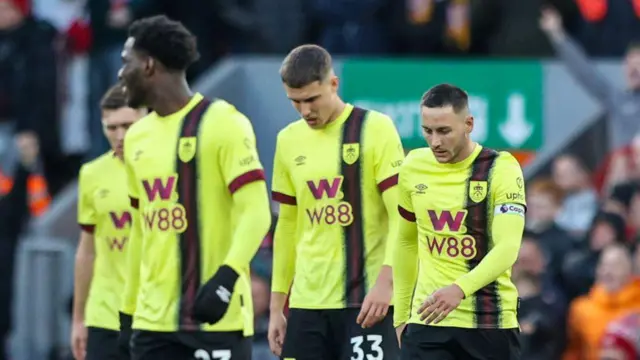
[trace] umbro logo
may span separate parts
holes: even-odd
[[[132,160],[137,161],[138,161],[143,152],[142,150],[137,150],[134,154],[134,159]]]
[[[415,186],[415,187],[417,191],[415,192],[418,194],[425,194],[425,190],[429,187],[427,185],[423,184],[419,184]]]
[[[231,298],[231,294],[229,290],[224,287],[225,286],[220,285],[216,291],[216,293],[222,302],[229,303]]]
[[[294,160],[297,166],[304,165],[306,161],[306,157],[302,155],[299,156],[294,159]]]

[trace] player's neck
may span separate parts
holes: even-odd
[[[184,78],[179,79],[169,79],[161,85],[156,87],[149,106],[159,115],[163,117],[167,116],[179,111],[187,105],[192,98],[193,94]]]
[[[469,140],[465,146],[460,152],[456,158],[451,161],[451,163],[458,163],[463,161],[467,159],[474,151],[477,145],[474,141]]]
[[[342,99],[338,98],[335,109],[332,113],[328,122],[328,124],[334,122],[343,112],[346,106],[345,102]]]

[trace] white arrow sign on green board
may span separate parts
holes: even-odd
[[[476,119],[472,138],[484,145],[497,149],[538,150],[542,145],[543,134],[542,109],[542,86],[543,78],[541,64],[531,61],[509,62],[499,61],[455,62],[387,60],[346,60],[342,72],[342,94],[344,99],[357,105],[386,113],[394,119],[405,147],[412,148],[425,146],[421,128],[420,107],[420,97],[430,87],[439,83],[448,83],[458,85],[469,93],[469,109]]]

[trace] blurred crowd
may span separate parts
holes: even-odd
[[[14,250],[23,222],[46,211],[51,199],[75,177],[81,163],[104,152],[108,146],[102,135],[98,99],[115,80],[121,63],[120,53],[128,25],[137,18],[162,13],[183,22],[197,36],[201,59],[190,69],[189,80],[193,80],[227,54],[284,54],[299,43],[316,42],[335,54],[352,55],[479,57],[559,57],[578,82],[608,111],[612,141],[616,149],[597,172],[588,172],[578,155],[566,154],[555,158],[550,176],[529,182],[527,228],[513,276],[522,298],[520,311],[525,359],[635,359],[640,353],[640,252],[636,244],[640,227],[640,136],[640,54],[640,5],[638,0],[211,0],[0,0],[0,214],[6,207],[13,217],[0,217],[0,261],[3,282],[0,303],[0,337],[9,331],[9,304]],[[253,264],[253,283],[257,336],[256,359],[270,359],[266,342],[271,254],[269,236]],[[625,58],[627,88],[617,88],[593,69],[589,57]]]

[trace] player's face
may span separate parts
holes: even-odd
[[[625,71],[627,82],[628,88],[635,90],[640,89],[640,50],[631,50],[626,56],[625,59]]]
[[[112,149],[118,157],[122,158],[123,152],[123,146],[125,133],[132,124],[146,114],[146,110],[138,110],[127,107],[123,107],[115,110],[103,110],[102,115],[103,131],[109,142]]]
[[[147,98],[147,94],[149,86],[149,78],[153,72],[153,62],[151,58],[141,54],[134,49],[135,38],[129,37],[125,43],[122,53],[122,59],[123,63],[122,67],[119,71],[118,76],[120,80],[123,84],[127,95],[127,100],[130,107],[135,108],[140,108],[146,106]]]
[[[318,81],[311,83],[301,88],[292,88],[284,85],[287,96],[292,102],[293,106],[300,114],[311,128],[316,129],[324,128],[331,119],[336,107],[338,81],[337,77],[333,76],[322,82]]]
[[[473,118],[465,110],[457,114],[451,106],[436,108],[430,108],[422,106],[421,110],[423,134],[428,144],[432,150],[438,162],[443,163],[454,163],[463,160],[459,158],[461,152],[465,147],[469,139],[470,134],[473,128]]]

